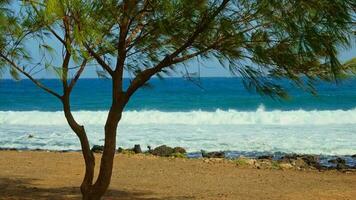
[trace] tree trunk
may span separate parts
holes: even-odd
[[[78,124],[75,120],[71,112],[69,101],[69,96],[64,96],[63,99],[63,108],[66,119],[72,130],[75,132],[79,139],[81,144],[82,154],[84,158],[85,164],[85,173],[84,178],[80,187],[82,195],[83,195],[83,199],[90,199],[91,194],[94,175],[95,163],[95,158],[93,152],[91,151],[89,142],[84,127]]]
[[[105,140],[104,149],[101,160],[99,174],[97,179],[91,190],[91,197],[88,199],[95,200],[99,200],[104,195],[108,188],[110,183],[112,174],[113,166],[113,162],[116,150],[116,139],[117,127],[122,115],[123,104],[114,102],[109,112],[107,120],[105,126]],[[83,198],[84,200],[84,195]]]
[[[109,186],[111,179],[113,167],[113,162],[115,154],[116,148],[116,137],[117,127],[122,115],[122,112],[125,105],[126,101],[125,97],[123,95],[118,98],[114,98],[111,108],[110,108],[105,126],[105,140],[103,153],[101,159],[99,174],[95,184],[93,184],[95,164],[95,158],[93,153],[90,148],[90,146],[84,127],[77,123],[72,115],[70,107],[69,99],[69,95],[64,95],[62,100],[65,116],[69,125],[79,138],[81,144],[82,152],[85,162],[85,175],[80,188],[81,190],[83,200],[100,200],[107,190]]]

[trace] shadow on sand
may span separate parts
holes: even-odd
[[[42,188],[34,186],[32,183],[36,179],[16,178],[8,178],[0,177],[0,199],[9,199],[13,200],[15,199],[28,200],[32,199],[41,200],[49,199],[54,200],[60,200],[64,199],[73,200],[81,199],[80,191],[78,187],[72,187],[50,188]],[[195,199],[192,197],[183,196],[169,197],[152,197],[154,194],[150,192],[134,192],[114,190],[109,190],[106,195],[103,199],[106,200],[170,200],[184,200]]]

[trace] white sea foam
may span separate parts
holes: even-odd
[[[145,111],[128,111],[124,112],[121,124],[135,125],[146,124],[170,124],[193,125],[251,125],[255,124],[272,125],[319,125],[342,124],[356,124],[356,109],[348,110],[326,110],[320,111],[316,110],[310,111],[301,110],[285,111],[278,110],[270,111],[266,111],[261,107],[255,111],[217,110],[212,112],[204,111],[176,112],[165,112],[153,110]],[[24,111],[0,111],[0,124],[25,125],[65,125],[66,121],[62,112]],[[107,116],[107,111],[74,111],[73,114],[80,123],[91,125],[99,125],[104,124]]]
[[[172,146],[184,146],[188,151],[211,150],[219,150],[287,152],[335,155],[356,154],[356,109],[348,110],[310,111],[301,110],[289,111],[282,111],[278,110],[267,111],[261,107],[257,111],[217,110],[212,112],[202,111],[178,112],[146,111],[126,111],[119,126],[118,133],[118,146],[131,147],[135,144],[141,144],[143,148],[149,145],[154,146],[165,144]],[[79,141],[68,126],[62,112],[23,111],[19,112],[11,111],[0,111],[0,147],[59,149],[80,149]],[[74,116],[79,122],[85,125],[91,144],[103,144],[103,126],[107,115],[107,111],[74,111]]]

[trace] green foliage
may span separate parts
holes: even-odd
[[[356,57],[352,59],[343,64],[344,70],[347,74],[350,72],[354,74],[356,73]]]
[[[320,79],[334,81],[355,70],[353,64],[342,65],[337,58],[339,50],[348,47],[354,30],[351,24],[355,23],[354,0],[234,0],[199,0],[193,1],[187,0],[173,1],[148,0],[118,1],[70,0],[22,1],[19,12],[12,9],[8,1],[1,0],[0,5],[0,51],[11,60],[17,61],[28,73],[35,64],[53,72],[63,79],[67,73],[59,63],[64,60],[64,49],[70,53],[70,61],[72,65],[78,65],[85,59],[93,59],[93,52],[97,53],[95,59],[102,66],[104,62],[110,67],[97,69],[99,77],[110,77],[109,70],[115,71],[122,59],[123,67],[135,80],[143,80],[143,86],[152,75],[147,75],[145,79],[140,79],[145,70],[154,68],[166,58],[171,62],[154,72],[158,77],[175,72],[176,66],[184,64],[192,58],[200,62],[208,60],[216,60],[233,74],[244,78],[244,84],[247,89],[271,96],[287,98],[287,94],[279,84],[277,79],[290,79],[296,85],[314,93],[313,82]],[[37,51],[30,50],[27,45],[35,42],[39,44],[40,56]],[[120,44],[120,35],[124,35],[125,41]],[[0,58],[0,64],[4,65],[7,61]]]
[[[173,157],[178,158],[187,158],[187,155],[182,153],[174,153],[170,155]]]
[[[240,166],[245,167],[250,165],[247,158],[238,158],[233,161],[237,164],[236,165]]]

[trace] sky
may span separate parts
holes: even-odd
[[[189,73],[195,73],[200,72],[200,77],[230,77],[232,76],[229,71],[221,66],[218,62],[214,61],[206,61],[200,64],[194,61],[187,63],[187,67],[189,71]],[[356,56],[356,44],[354,44],[352,48],[345,50],[341,51],[339,55],[339,58],[341,62],[346,62],[346,61],[351,59]],[[82,76],[82,78],[97,78],[96,67],[94,66],[88,66],[86,70],[84,72]],[[55,75],[52,74],[48,72],[42,72],[37,75],[37,78],[55,78]],[[186,71],[185,70],[184,68],[179,69],[179,67],[176,74],[172,74],[171,76],[176,77],[183,77],[182,73]],[[4,74],[3,78],[7,79],[12,77],[8,74]],[[125,77],[129,77],[128,74],[125,74]]]
[[[187,68],[190,73],[196,73],[200,72],[200,77],[232,77],[231,73],[226,69],[221,66],[218,61],[205,61],[199,64],[195,61],[187,62]],[[348,49],[340,51],[339,56],[340,62],[345,62],[355,57],[356,57],[356,42],[354,42],[353,46]],[[82,78],[97,78],[96,67],[94,66],[88,66],[82,75]],[[42,79],[51,78],[56,78],[56,76],[52,73],[44,71],[36,75],[36,78]],[[175,74],[171,74],[172,77],[182,77],[185,70],[184,68],[180,67]],[[1,77],[5,79],[10,79],[11,77],[7,72]],[[127,73],[125,73],[125,77],[129,77]]]
[[[187,66],[189,73],[199,73],[200,77],[228,77],[232,76],[228,70],[224,68],[216,61],[210,60],[212,61],[205,61],[199,64],[195,61],[188,62],[186,66]],[[347,49],[340,50],[339,56],[340,62],[345,62],[355,57],[356,57],[356,38],[353,38],[351,48]],[[96,67],[94,66],[88,66],[82,74],[82,78],[97,78]],[[56,78],[55,74],[48,72],[44,71],[37,74],[35,78]],[[181,77],[186,70],[181,67],[177,69],[177,73],[171,74],[171,76],[177,77]],[[2,78],[8,79],[12,77],[8,73],[2,74]],[[31,45],[30,50],[37,50],[38,45],[35,44]],[[18,5],[13,5],[15,9],[19,9]],[[128,73],[124,73],[125,77],[129,77]],[[57,63],[61,63],[59,59]],[[51,43],[51,41],[48,42]],[[57,45],[52,45],[55,46]]]

